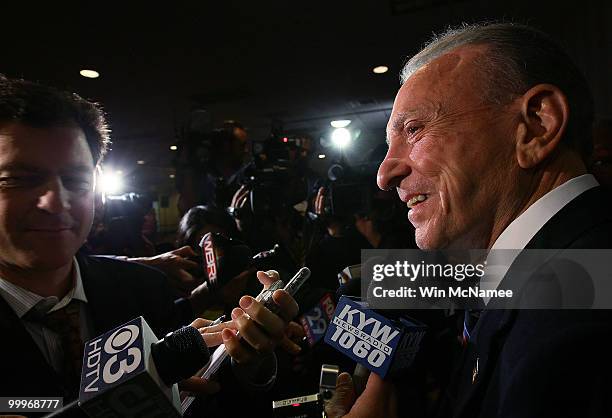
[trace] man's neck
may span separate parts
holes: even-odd
[[[51,270],[22,269],[12,265],[0,264],[0,277],[31,292],[44,297],[55,296],[61,299],[73,288],[73,264],[72,262],[57,269]]]
[[[519,195],[515,205],[509,204],[505,211],[506,215],[499,217],[500,221],[494,223],[490,239],[487,248],[491,248],[503,231],[519,216],[523,213],[538,200],[548,193],[571,179],[587,173],[585,166],[581,159],[573,153],[566,153],[559,156],[550,163],[531,175],[523,179],[523,193]]]

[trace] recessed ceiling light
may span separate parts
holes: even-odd
[[[101,75],[97,71],[88,69],[84,69],[80,71],[80,75],[87,78],[97,78]]]
[[[178,149],[179,148],[175,145],[171,145],[170,148],[170,150],[174,151]]]
[[[318,157],[319,159],[323,159],[327,157],[326,156],[325,154],[319,154]]]
[[[145,161],[143,160],[138,160],[137,163],[139,165],[144,165],[145,163]]]
[[[170,173],[169,178],[174,179],[175,178],[175,174],[171,174]]]
[[[388,71],[388,67],[386,66],[378,66],[373,69],[374,74],[375,73],[378,74],[382,74],[387,72]]]
[[[344,128],[350,124],[351,122],[351,120],[350,120],[344,119],[346,120],[334,120],[330,122],[331,126],[335,128]]]

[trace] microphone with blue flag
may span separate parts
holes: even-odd
[[[367,303],[355,298],[341,296],[325,336],[325,342],[364,367],[384,378],[388,376],[392,377],[409,369],[417,354],[423,337],[426,331],[426,326],[419,322],[406,316],[401,315],[396,319],[389,319],[380,313],[369,308]]]

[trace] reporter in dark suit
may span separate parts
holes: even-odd
[[[171,300],[166,278],[156,270],[134,263],[119,261],[105,257],[87,257],[78,255],[75,260],[74,269],[79,271],[71,300],[76,305],[79,318],[78,328],[84,340],[97,336],[141,314],[159,336],[177,328],[181,322]],[[0,360],[3,377],[0,381],[0,393],[8,395],[33,396],[45,395],[50,396],[75,396],[74,381],[65,382],[62,375],[64,371],[62,339],[53,329],[48,329],[45,322],[33,317],[37,305],[52,305],[60,300],[53,295],[39,300],[27,291],[3,280],[0,286],[0,330],[4,342],[0,347]]]
[[[86,239],[92,223],[94,207],[94,191],[98,166],[109,144],[109,131],[99,107],[77,96],[27,81],[7,79],[0,75],[0,330],[2,337],[0,348],[0,396],[63,396],[66,403],[77,395],[84,342],[140,315],[144,316],[158,336],[186,324],[176,308],[165,276],[159,271],[140,265],[107,258],[75,255]],[[285,292],[281,290],[274,293],[274,299],[281,309],[280,317],[273,314],[252,298],[245,295],[233,313],[235,318],[226,328],[203,338],[225,344],[231,357],[238,362],[237,371],[250,370],[264,359],[273,357],[272,351],[283,339],[286,322],[298,312],[297,303]],[[238,342],[235,330],[256,350]],[[273,279],[260,272],[258,276],[264,285]],[[268,375],[273,380],[275,363],[273,359]],[[201,392],[208,391],[206,382],[199,381]],[[269,382],[264,380],[255,383],[264,388]],[[199,390],[192,381],[189,390]],[[209,334],[204,326],[200,333]]]
[[[387,129],[389,149],[378,171],[378,185],[383,190],[394,188],[410,209],[408,217],[415,227],[417,245],[423,249],[547,249],[591,249],[612,247],[612,212],[595,178],[587,173],[585,162],[591,147],[592,100],[586,81],[564,51],[544,34],[531,28],[512,24],[487,24],[462,27],[439,36],[408,61],[401,74],[402,86],[397,95]],[[612,369],[608,350],[612,329],[611,311],[493,310],[485,308],[473,329],[469,329],[469,341],[458,366],[459,371],[440,408],[440,417],[611,417]],[[348,412],[347,417],[394,416],[398,413],[392,385],[372,375],[363,395],[353,404],[347,395],[335,404],[335,416]],[[345,388],[350,379],[344,375],[339,385]]]

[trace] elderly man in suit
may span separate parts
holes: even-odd
[[[565,52],[546,35],[529,27],[510,24],[485,24],[459,27],[436,38],[407,62],[401,73],[401,84],[387,128],[388,152],[378,171],[378,187],[386,190],[394,188],[410,210],[408,216],[416,231],[416,242],[421,249],[606,249],[612,245],[612,213],[600,186],[585,168],[591,146],[592,101],[587,83]],[[470,334],[457,373],[439,409],[439,416],[472,417],[509,417],[610,416],[611,367],[606,342],[610,340],[612,321],[609,311],[513,310],[484,309]],[[372,374],[364,393],[354,402],[349,375],[341,375],[337,386],[341,395],[330,411],[334,417],[397,416],[398,406],[392,384]],[[410,406],[404,406],[404,415],[409,416]]]

